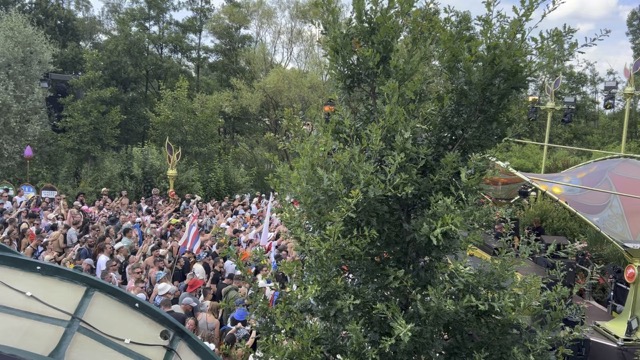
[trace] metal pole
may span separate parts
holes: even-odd
[[[560,185],[582,189],[599,192],[616,195],[619,196],[632,198],[636,199],[640,199],[639,195],[624,193],[603,189],[586,186],[553,180],[532,176],[528,176],[529,179],[542,182],[546,182]]]
[[[625,113],[623,127],[623,131],[621,145],[621,153],[623,154],[625,153],[625,149],[628,129],[628,125],[630,114],[631,105],[632,99],[635,93],[634,87],[630,86],[625,87],[624,92],[623,92],[626,104],[625,105]]]
[[[546,107],[548,115],[547,118],[545,138],[543,152],[543,156],[541,170],[541,174],[544,174],[548,148],[550,132],[552,117],[553,110],[555,106],[555,103],[551,102],[549,102]]]
[[[566,149],[584,151],[613,155],[624,155],[624,154],[617,152],[606,151],[569,146],[560,145],[552,144],[547,144],[548,146]],[[510,141],[520,143],[538,145],[544,145],[544,143],[537,142],[525,140],[509,138],[505,138],[506,141]],[[639,156],[631,154],[626,156]]]

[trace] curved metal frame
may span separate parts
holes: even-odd
[[[195,354],[201,358],[220,360],[207,346],[174,319],[148,302],[143,301],[128,293],[91,276],[59,266],[27,258],[0,243],[0,265],[11,267],[19,270],[57,278],[85,286],[86,290],[74,312],[74,317],[67,321],[0,305],[0,312],[65,328],[64,332],[54,349],[47,357],[24,350],[6,346],[0,346],[0,354],[8,354],[27,359],[64,359],[68,347],[73,337],[76,332],[88,337],[132,359],[148,359],[135,351],[100,333],[80,325],[80,321],[92,298],[95,293],[101,293],[116,299],[122,304],[158,323],[170,331],[172,335],[164,355],[163,360],[178,359],[176,347],[181,341]]]

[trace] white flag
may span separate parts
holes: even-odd
[[[271,215],[271,208],[273,195],[271,192],[269,201],[267,207],[267,212],[265,217],[264,224],[262,231],[261,239],[260,244],[261,246],[265,246],[268,244],[269,226],[270,219]]]

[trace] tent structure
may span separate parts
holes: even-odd
[[[509,169],[516,175],[532,185],[543,193],[553,198],[585,220],[609,239],[626,253],[636,253],[640,248],[640,159],[634,157],[612,156],[584,163],[559,173],[547,174],[523,173]]]
[[[107,359],[190,360],[209,359],[218,360],[217,356],[202,342],[175,320],[151,304],[98,279],[60,266],[30,259],[0,244],[0,334],[0,359],[21,360]]]
[[[605,322],[595,321],[594,328],[612,342],[620,346],[640,347],[640,337],[636,334],[640,326],[640,288],[636,280],[640,264],[640,158],[631,156],[617,155],[584,163],[559,173],[549,174],[521,173],[501,163],[497,162],[548,196],[556,200],[598,230],[625,254],[630,263],[625,270],[625,278],[630,274],[629,284],[630,288],[623,311],[618,317]]]

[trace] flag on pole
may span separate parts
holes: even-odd
[[[191,214],[187,223],[185,232],[179,242],[180,250],[179,254],[182,255],[187,251],[191,251],[195,254],[198,254],[200,251],[200,245],[201,245],[199,229],[198,228],[198,220],[199,212],[198,208],[194,205],[192,214]]]
[[[266,246],[268,243],[269,227],[269,223],[271,215],[271,209],[272,203],[273,193],[271,193],[267,207],[267,210],[263,227],[262,232],[260,244],[262,246]]]

